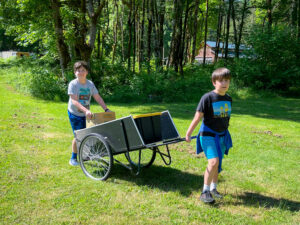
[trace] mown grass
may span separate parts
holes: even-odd
[[[67,103],[43,101],[17,92],[6,82],[13,68],[0,71],[0,224],[7,224],[300,224],[300,100],[283,98],[257,98],[249,96],[244,98],[235,98],[230,129],[234,144],[223,164],[223,171],[220,176],[219,190],[226,195],[224,199],[218,201],[213,205],[206,205],[199,201],[203,180],[203,172],[206,166],[206,161],[203,155],[195,156],[195,143],[189,144],[183,142],[171,146],[172,162],[171,166],[165,166],[159,156],[149,169],[144,169],[139,176],[135,176],[123,167],[116,165],[109,179],[102,183],[86,178],[79,167],[71,167],[68,163],[71,152],[72,134],[67,115]],[[129,115],[160,111],[169,109],[179,132],[183,136],[193,116],[197,102],[160,104],[112,104],[108,102],[109,108],[116,112],[118,118]],[[92,105],[92,111],[100,111],[99,107]]]

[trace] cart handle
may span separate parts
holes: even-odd
[[[191,140],[194,139],[198,138],[196,137],[198,136],[191,136]],[[187,139],[183,138],[180,138],[181,141],[185,141]]]

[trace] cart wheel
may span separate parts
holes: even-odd
[[[95,180],[106,180],[111,172],[113,164],[113,158],[111,150],[109,146],[102,136],[98,134],[88,134],[82,141],[79,150],[79,159],[81,168],[86,176],[91,178]]]
[[[126,151],[125,155],[130,164],[132,164],[137,167],[138,166],[139,158],[139,154],[141,154],[140,167],[142,168],[146,168],[151,166],[155,160],[156,156],[156,148],[152,148],[154,149],[143,149],[127,152]]]

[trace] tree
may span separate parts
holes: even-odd
[[[192,37],[193,35],[192,53],[191,58],[191,63],[193,63],[195,59],[196,48],[197,40],[198,21],[199,4],[199,0],[195,0],[194,18],[194,23],[193,32]]]
[[[203,65],[205,65],[206,55],[206,50],[207,34],[208,18],[208,0],[206,0],[206,11],[205,16],[206,14],[205,19],[205,29],[204,42],[204,46],[203,61]]]
[[[58,50],[60,58],[60,65],[62,70],[62,74],[64,77],[64,73],[71,59],[68,51],[68,47],[66,43],[65,42],[65,38],[63,34],[63,24],[60,12],[61,3],[57,0],[51,0],[52,13],[53,17],[54,24],[56,37],[56,43]]]

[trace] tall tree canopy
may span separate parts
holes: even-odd
[[[239,49],[255,24],[270,29],[274,27],[290,27],[296,37],[300,40],[300,0],[213,0],[209,1],[199,0],[88,0],[1,0],[0,23],[0,28],[4,31],[6,36],[13,36],[19,45],[27,46],[37,42],[40,50],[60,59],[60,63],[63,73],[72,60],[81,59],[88,61],[92,58],[126,64],[129,70],[133,71],[146,69],[149,73],[153,70],[161,71],[164,65],[171,66],[182,74],[185,63],[193,62],[200,48],[206,40],[216,41],[217,46],[216,51],[228,56],[228,43],[235,43],[235,56],[239,58]]]

